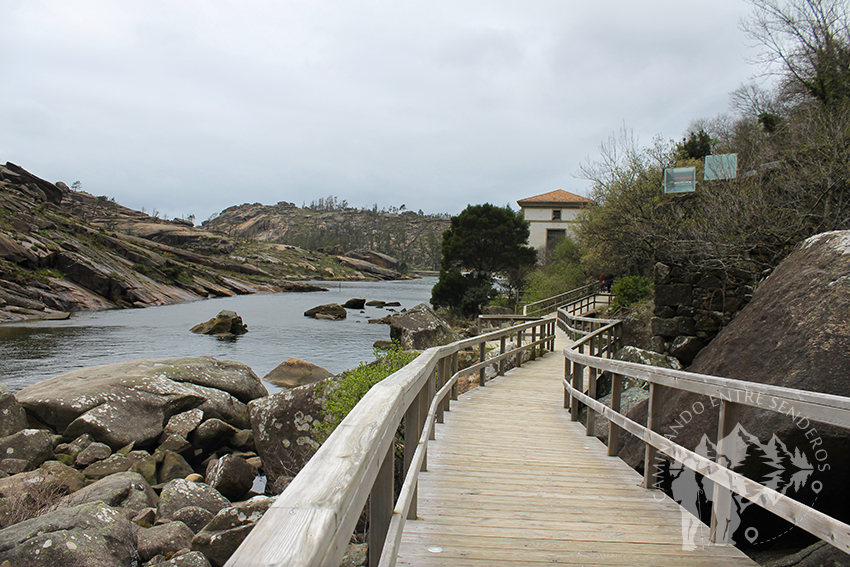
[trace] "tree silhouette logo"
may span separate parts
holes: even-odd
[[[759,498],[773,505],[783,494],[812,506],[823,486],[816,474],[819,469],[807,453],[798,447],[789,447],[774,434],[766,443],[744,430],[739,422],[721,444],[725,453],[718,456],[718,447],[704,434],[694,452],[746,476],[749,471],[758,471],[758,478],[750,477],[763,487],[756,490],[731,477],[729,481],[734,488],[745,495],[733,494],[731,512],[728,518],[720,518],[718,524],[718,541],[726,540],[727,533],[729,543],[741,543],[745,540],[752,545],[764,544],[786,533],[790,528],[761,527],[748,519],[745,513]],[[709,521],[714,493],[714,482],[695,472],[695,459],[686,459],[684,463],[672,462],[667,471],[670,496],[681,505],[683,549],[691,550],[708,545],[709,529],[703,522]]]

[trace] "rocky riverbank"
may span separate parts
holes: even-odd
[[[206,357],[131,361],[77,370],[29,386],[14,395],[0,384],[0,512],[0,565],[69,566],[167,565],[189,567],[222,566],[256,522],[319,446],[318,424],[325,419],[322,382],[332,387],[339,379],[335,376],[295,380],[290,388],[270,396],[261,379],[245,364]],[[425,304],[390,317],[390,334],[409,347],[419,349],[458,338]],[[352,564],[362,564],[363,546],[352,545]]]
[[[161,218],[121,206],[110,198],[72,190],[64,182],[50,183],[9,162],[0,167],[0,322],[33,319],[65,318],[69,312],[118,308],[137,308],[214,297],[223,297],[267,291],[313,291],[321,288],[304,284],[300,280],[340,279],[345,280],[392,279],[403,277],[398,271],[373,262],[378,257],[363,253],[337,251],[332,255],[284,244],[250,242],[213,231],[196,228],[190,220]]]

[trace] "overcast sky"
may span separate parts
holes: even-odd
[[[625,125],[647,146],[655,134],[679,140],[691,120],[728,111],[728,94],[757,72],[745,59],[753,54],[737,22],[751,11],[745,0],[504,0],[228,0],[0,0],[0,163],[11,161],[50,181],[81,182],[84,191],[114,197],[123,205],[177,216],[195,214],[198,222],[229,206],[249,202],[307,202],[333,194],[355,206],[396,206],[456,214],[467,205],[488,202],[500,205],[559,188],[586,195],[589,183],[574,177],[581,163],[598,155],[598,144]]]

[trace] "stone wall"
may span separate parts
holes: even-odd
[[[654,271],[654,284],[655,303],[654,316],[651,320],[651,331],[650,350],[676,357],[685,366],[689,365],[699,351],[710,342],[752,298],[756,279],[754,275],[744,271],[738,271],[726,273],[721,271],[699,271],[657,262]]]

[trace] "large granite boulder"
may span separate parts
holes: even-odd
[[[218,418],[240,429],[248,428],[249,422],[246,402],[269,394],[258,378],[247,365],[229,361],[220,361],[210,357],[154,360],[137,360],[77,370],[28,386],[18,393],[17,398],[23,407],[38,420],[70,440],[86,433],[115,449],[134,443],[137,448],[151,447],[163,432],[164,426],[173,416],[198,407],[209,418]]]
[[[140,474],[133,472],[123,472],[108,476],[73,493],[62,501],[61,505],[65,507],[73,507],[89,503],[100,501],[113,508],[125,508],[137,511],[157,505],[158,498],[148,482]]]
[[[342,320],[347,318],[347,312],[345,308],[339,304],[333,303],[335,304],[327,304],[318,306],[305,311],[304,316],[317,319],[334,320]]]
[[[16,433],[28,427],[25,411],[5,384],[0,383],[0,439]]]
[[[316,427],[324,420],[326,403],[325,396],[329,388],[335,388],[339,382],[330,377],[324,381],[288,389],[282,392],[250,402],[249,407],[252,428],[256,450],[262,460],[263,470],[272,482],[280,476],[294,476],[313,455],[321,442],[321,433]]]
[[[214,567],[222,567],[227,560],[250,532],[256,523],[274,502],[275,498],[264,496],[257,496],[247,501],[238,503],[233,506],[220,510],[209,524],[195,536],[192,542],[192,550],[202,552]]]
[[[276,367],[266,375],[262,379],[276,385],[284,387],[291,388],[320,381],[333,375],[332,373],[321,367],[297,358],[291,358]]]
[[[850,397],[850,230],[820,234],[808,239],[789,255],[757,289],[752,300],[694,360],[688,371],[734,379]],[[774,400],[768,395],[754,398],[763,409],[745,406],[737,418],[748,442],[748,455],[771,450],[769,445],[780,446],[795,458],[783,461],[783,470],[790,476],[795,470],[794,463],[808,462],[808,474],[799,477],[794,486],[782,484],[776,487],[812,505],[812,485],[824,487],[816,497],[815,507],[844,521],[850,520],[850,494],[845,481],[850,474],[850,437],[847,430],[812,422],[797,409],[785,407],[782,412],[768,411]],[[694,450],[706,440],[716,443],[719,402],[708,397],[670,390],[663,401],[661,434],[670,434],[675,442]],[[762,479],[778,472],[768,459],[747,458],[736,469],[751,478]],[[644,443],[623,434],[621,456],[635,467],[642,467]],[[629,414],[638,423],[646,423],[646,406],[645,402]],[[759,525],[759,533],[768,532]],[[748,508],[755,513],[757,506]]]
[[[364,309],[366,304],[366,298],[353,298],[346,301],[342,306],[348,309],[359,310]]]
[[[207,484],[218,491],[226,498],[232,501],[238,501],[245,497],[252,487],[256,472],[254,468],[243,458],[231,454],[227,454],[217,460],[207,473],[206,478]]]
[[[404,350],[424,350],[434,346],[438,346],[461,340],[461,336],[453,330],[449,324],[437,315],[429,305],[423,303],[390,317],[390,336],[393,341],[398,341]]]
[[[213,318],[204,323],[198,324],[191,329],[191,332],[198,334],[206,334],[221,337],[231,337],[247,333],[248,330],[242,319],[236,312],[228,310],[222,310]]]
[[[33,470],[46,461],[54,458],[54,435],[47,431],[38,429],[24,429],[12,435],[0,439],[0,459],[13,459],[22,461],[23,470]]]
[[[198,483],[181,479],[177,479],[169,482],[163,487],[157,507],[157,521],[164,520],[172,520],[175,514],[180,510],[187,507],[200,507],[214,514],[231,505],[230,501],[225,498],[216,490],[203,483]]]
[[[83,475],[71,467],[62,464],[57,461],[47,461],[38,469],[13,475],[0,479],[0,528],[6,527],[21,520],[21,518],[55,504],[64,496],[79,490],[83,488],[85,480]]]
[[[137,530],[137,550],[142,561],[149,561],[157,555],[172,555],[178,551],[190,548],[194,534],[190,528],[180,521],[172,521],[167,523],[154,526],[150,528]]]
[[[136,563],[136,527],[117,511],[101,502],[94,502],[75,507],[59,509],[0,530],[0,563],[7,561],[14,566],[41,567],[104,567],[129,566]]]

